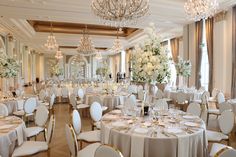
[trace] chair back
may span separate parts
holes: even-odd
[[[6,105],[1,103],[0,104],[0,116],[5,116],[3,117],[8,116],[9,112],[8,114],[8,109]]]
[[[36,102],[36,98],[30,97],[32,98],[29,98],[25,101],[24,106],[24,110],[26,114],[28,114],[33,113],[36,108],[37,104]]]
[[[102,117],[102,109],[101,105],[97,102],[93,102],[90,108],[90,114],[93,121],[96,122],[100,121]]]
[[[225,102],[225,98],[223,93],[221,92],[220,91],[217,95],[217,100],[218,104],[223,103],[221,102]]]
[[[84,93],[83,89],[80,88],[78,91],[78,97],[82,100],[84,97]]]
[[[157,99],[159,100],[155,100],[154,105],[155,103],[155,107],[159,109],[168,110],[168,102],[167,104],[166,100],[162,99]]]
[[[129,96],[129,98],[132,102],[132,104],[136,104],[136,100],[137,102],[136,97],[136,96],[132,94]]]
[[[69,98],[70,103],[74,109],[75,109],[77,105],[76,98],[75,94],[71,94]]]
[[[63,98],[67,98],[69,94],[68,88],[67,87],[63,87],[61,91],[62,96]]]
[[[232,111],[232,105],[228,102],[223,102],[219,104],[218,105],[220,114],[226,110],[228,110]]]
[[[189,113],[200,117],[201,115],[201,108],[200,104],[196,103],[192,102],[194,103],[190,103],[187,108],[187,113]]]
[[[214,156],[215,157],[235,157],[236,155],[236,150],[230,147],[225,147],[223,148],[217,152]]]
[[[207,105],[208,108],[209,94],[209,93],[210,92],[207,91],[203,92],[203,93],[201,97],[201,103],[205,105]]]
[[[138,99],[142,101],[144,100],[144,93],[143,89],[140,89],[138,92]]]
[[[101,145],[96,149],[94,157],[123,157],[122,153],[118,150],[110,146],[106,145]]]
[[[103,104],[102,99],[98,96],[94,96],[91,103],[96,102],[98,102],[101,106]],[[90,103],[90,105],[91,105],[91,104]]]
[[[42,89],[39,93],[39,100],[44,101],[44,100],[46,96],[46,92]]]
[[[46,106],[45,105],[42,105],[38,106],[36,111],[35,118],[35,123],[37,126],[44,127],[48,119],[49,113],[49,112]]]
[[[72,115],[72,123],[74,130],[77,135],[81,132],[81,118],[79,113],[78,110],[73,110]]]
[[[164,97],[164,93],[160,90],[157,90],[156,95],[157,100],[158,99],[162,99]]]
[[[227,134],[231,133],[232,130],[234,126],[234,113],[232,111],[228,110],[224,111],[223,111],[219,117],[218,119],[219,125],[221,132],[227,135]]]
[[[71,156],[73,157],[77,157],[78,151],[78,144],[75,132],[74,131],[72,125],[68,124],[70,125],[66,124],[65,128],[66,136],[67,143],[70,151]]]
[[[176,99],[177,103],[185,103],[186,99],[186,94],[183,92],[178,92],[177,95]]]
[[[54,93],[53,93],[50,98],[49,108],[52,109],[53,106],[55,101],[55,97],[56,97]]]
[[[55,119],[54,115],[51,115],[48,125],[46,132],[46,140],[48,144],[50,143],[54,132],[55,126]]]
[[[213,98],[216,98],[218,93],[219,93],[219,90],[215,88],[211,91],[213,92],[211,93]]]

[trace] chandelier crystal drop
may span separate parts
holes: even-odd
[[[99,50],[96,54],[95,58],[98,60],[101,60],[102,58],[101,52]]]
[[[111,52],[115,53],[113,54],[120,53],[123,49],[123,47],[119,38],[118,33],[121,29],[117,29],[117,38],[114,40],[113,45],[111,49]]]
[[[95,52],[95,50],[92,42],[90,38],[88,33],[87,26],[86,27],[83,31],[83,35],[80,40],[80,44],[78,45],[77,50],[80,55],[86,56],[90,56],[94,54]]]
[[[95,15],[101,18],[104,22],[104,24],[113,26],[118,27],[123,27],[127,25],[128,24],[132,24],[137,22],[137,20],[144,16],[148,14],[149,10],[149,0],[93,0],[91,6],[91,8]]]
[[[185,11],[188,16],[191,20],[200,21],[202,19],[207,19],[209,17],[213,17],[216,12],[218,8],[219,4],[217,1],[218,0],[187,0],[187,1],[184,6]]]
[[[48,37],[47,41],[44,46],[49,50],[54,50],[58,48],[58,46],[55,36],[53,34],[53,30],[52,23],[51,21],[51,25],[50,28],[51,26],[51,31],[49,36]]]
[[[55,58],[59,60],[63,58],[62,52],[58,49],[56,53]]]

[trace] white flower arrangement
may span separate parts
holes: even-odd
[[[103,62],[103,66],[99,68],[96,69],[96,74],[101,76],[104,77],[108,78],[110,73],[111,73],[110,70],[109,66],[108,66],[107,62]]]
[[[191,76],[191,68],[192,66],[190,60],[183,60],[179,55],[178,57],[178,63],[175,64],[176,70],[178,76],[189,77]]]
[[[170,61],[171,59],[167,56],[166,52],[162,51],[160,41],[156,31],[155,27],[152,23],[146,30],[148,36],[148,40],[143,44],[145,45],[136,46],[132,55],[132,61],[131,59],[132,64],[133,80],[139,82],[150,82],[155,81],[159,83],[165,83],[169,82],[171,74],[170,67]]]
[[[6,54],[2,54],[1,52],[0,57],[1,55],[0,60],[0,77],[3,78],[9,78],[16,77],[19,71],[20,67],[16,60],[7,56]]]
[[[54,76],[59,76],[63,75],[63,68],[60,67],[59,64],[55,64],[55,65],[51,67],[51,74]]]

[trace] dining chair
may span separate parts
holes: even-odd
[[[210,157],[235,157],[236,155],[236,150],[231,147],[221,144],[217,143],[213,143],[210,153]]]
[[[9,113],[8,110],[7,106],[4,104],[0,103],[0,116],[4,116],[4,117],[8,116]]]
[[[70,154],[71,157],[94,157],[95,152],[97,148],[102,144],[98,143],[95,143],[91,144],[80,150],[78,150],[78,144],[75,132],[71,124],[66,124],[65,127],[66,136],[67,144],[69,148]]]
[[[177,92],[176,97],[176,103],[178,107],[180,107],[181,110],[184,110],[184,106],[187,105],[188,101],[186,99],[186,94],[183,92]]]
[[[219,108],[219,112],[220,114],[226,110],[228,110],[232,111],[232,105],[228,102],[223,102],[219,104],[218,103]]]
[[[78,96],[80,100],[79,99],[78,103],[83,103],[84,97],[85,94],[83,89],[79,88],[81,89],[78,89]]]
[[[46,94],[45,90],[43,88],[41,91],[40,89],[39,96],[39,100],[43,102],[45,100]]]
[[[95,127],[98,129],[102,128],[101,127],[100,121],[102,117],[102,109],[101,105],[97,102],[95,102],[91,104],[90,109],[90,114],[92,121],[92,129],[93,131]]]
[[[72,115],[72,123],[74,130],[75,131],[77,140],[80,142],[80,148],[82,148],[82,142],[88,143],[92,143],[99,142],[101,141],[100,137],[101,131],[99,130],[95,130],[91,131],[81,132],[81,126],[82,126],[81,122],[81,118],[79,112],[77,110],[73,110]]]
[[[30,156],[31,155],[39,153],[39,152],[48,151],[48,153],[51,152],[47,149],[49,149],[49,146],[50,142],[51,142],[55,127],[55,119],[53,114],[50,118],[47,129],[46,129],[45,133],[46,141],[25,141],[19,146],[15,148],[12,154],[12,157]],[[48,156],[49,157],[51,156],[47,154]]]
[[[94,157],[123,157],[122,153],[117,149],[114,148],[108,145],[101,145],[96,149]]]
[[[28,117],[32,116],[34,115],[34,111],[35,111],[37,105],[36,98],[32,97],[30,98],[29,98],[25,101],[24,105],[23,110],[21,110],[13,112],[13,115],[20,117],[21,117],[25,120],[28,121]]]
[[[107,110],[108,108],[108,107],[103,105],[103,103],[102,99],[98,96],[94,96],[92,99],[92,103],[91,104],[94,102],[97,102],[101,105],[102,109],[103,112]]]
[[[217,95],[217,104],[219,104],[225,102],[225,97],[223,93],[224,92],[219,92]]]
[[[169,110],[168,109],[168,103],[163,99],[159,99],[154,101],[154,106],[159,109]]]
[[[229,136],[230,136],[232,131],[234,127],[234,113],[232,111],[228,110],[227,110],[223,112],[222,113],[219,117],[218,120],[220,131],[221,132],[207,130],[206,132],[207,136],[209,142],[221,142],[222,140],[227,141],[227,144],[230,145],[230,140]]]
[[[49,112],[46,106],[42,105],[41,105],[37,107],[35,115],[35,126],[31,127],[28,127],[24,129],[25,135],[28,138],[35,137],[35,141],[37,136],[37,135],[42,132],[45,132],[46,126],[47,121],[49,116]]]
[[[199,117],[201,116],[201,108],[200,104],[193,102],[189,104],[187,108],[187,113],[189,113],[195,115]]]

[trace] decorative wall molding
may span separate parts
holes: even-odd
[[[214,16],[214,21],[215,23],[218,22],[225,20],[227,13],[227,11],[223,11],[219,13]]]

